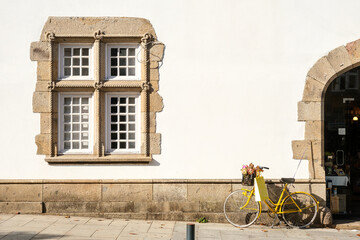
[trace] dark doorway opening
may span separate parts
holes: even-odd
[[[359,89],[360,81],[360,66],[345,73],[334,79],[328,88],[325,95],[324,135],[325,169],[327,185],[327,203],[331,210],[335,214],[348,214],[360,216],[360,122],[360,93]]]

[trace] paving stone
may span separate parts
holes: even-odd
[[[111,228],[107,227],[107,228],[100,229],[95,231],[95,233],[90,237],[95,238],[107,238],[116,239],[120,234],[122,229],[118,230],[120,229]]]

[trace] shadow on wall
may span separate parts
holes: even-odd
[[[62,163],[56,164],[58,163],[50,163],[48,164],[54,167],[75,166],[88,166],[97,167],[102,166],[106,167],[117,166],[142,166],[149,167],[160,166],[160,163],[157,161],[153,159],[151,162],[147,163],[107,163],[106,164],[102,163],[93,163],[89,164],[83,163],[65,163],[67,164]]]

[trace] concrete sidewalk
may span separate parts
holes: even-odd
[[[165,239],[182,240],[186,239],[186,222],[160,221],[150,221],[111,219],[83,217],[70,217],[46,215],[16,215],[0,214],[0,239],[5,240],[52,239],[70,239],[74,240],[81,239],[112,239],[116,240],[127,239],[131,240],[140,239]],[[242,239],[329,239],[333,240],[338,239],[359,239],[360,230],[344,230],[315,228],[302,230],[296,229],[288,229],[284,226],[277,227],[273,229],[269,227],[256,225],[245,229],[239,229],[227,224],[201,223],[203,224],[196,224],[196,239],[200,240],[211,239],[229,240]]]

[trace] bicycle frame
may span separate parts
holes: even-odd
[[[290,193],[287,189],[288,184],[286,183],[285,183],[281,194],[276,204],[269,198],[268,201],[261,201],[263,202],[267,205],[270,211],[275,214],[279,214],[290,213],[301,212],[303,211],[292,197]],[[297,209],[293,210],[281,211],[281,208],[285,201],[286,197],[290,197],[290,198]],[[250,200],[250,199],[255,193],[254,194],[255,189],[253,188],[248,196],[248,200],[242,208],[246,207]],[[260,200],[260,213],[257,218],[259,218],[262,212],[262,205]],[[319,207],[319,203],[314,197],[317,207]],[[302,192],[298,192],[296,193],[302,193],[307,194],[309,193]]]

